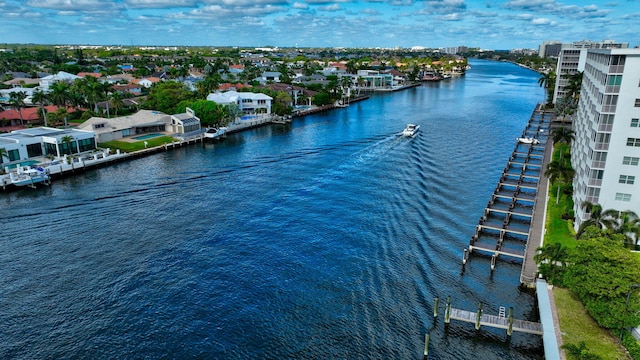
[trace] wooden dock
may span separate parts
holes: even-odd
[[[491,256],[491,271],[495,268],[496,260],[501,256],[523,260],[523,272],[521,279],[531,280],[532,259],[534,253],[540,242],[540,231],[537,227],[541,219],[536,214],[538,201],[544,202],[546,194],[547,180],[543,173],[545,167],[548,162],[550,143],[550,127],[553,115],[536,109],[532,114],[522,136],[538,139],[539,144],[528,144],[517,142],[514,149],[500,178],[491,199],[488,203],[470,240],[468,248],[464,250],[463,265],[467,262],[469,256],[475,250]],[[510,241],[508,248],[503,248],[505,241]],[[531,237],[536,237],[535,241],[531,241]],[[525,268],[528,273],[524,276]],[[541,189],[545,194],[540,194]]]
[[[540,323],[510,318],[505,316],[484,314],[479,310],[480,316],[479,325],[508,330],[511,326],[512,331],[520,332],[539,335],[543,335],[542,328]],[[450,317],[451,319],[475,324],[478,323],[477,317],[479,312],[473,312],[461,309],[451,308]]]

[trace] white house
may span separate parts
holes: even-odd
[[[62,156],[66,154],[70,154],[79,153],[92,150],[96,148],[96,141],[94,132],[74,129],[60,129],[45,127],[16,130],[6,134],[0,134],[0,147],[4,148],[7,152],[7,158],[0,159],[0,164],[7,165],[14,163],[18,163],[35,157],[47,155]],[[69,135],[72,141],[68,143],[63,140],[67,140]]]
[[[229,91],[225,92],[218,92],[212,93],[207,96],[207,100],[212,101],[218,104],[223,105],[236,104],[245,115],[264,114],[271,114],[271,109],[273,98],[265,94],[259,93]]]
[[[79,129],[95,132],[97,141],[100,142],[107,142],[138,134],[167,131],[167,126],[172,121],[170,116],[159,111],[141,110],[134,114],[112,118],[93,117],[76,127]]]
[[[42,88],[44,92],[48,92],[50,86],[55,83],[61,81],[71,83],[80,78],[81,77],[62,71],[61,71],[56,74],[46,76],[40,79],[40,83],[39,84],[41,88]]]
[[[179,114],[175,114],[171,116],[171,121],[170,125],[171,129],[174,133],[185,135],[199,133],[201,129],[201,124],[200,119],[196,117],[195,112],[191,109],[187,107],[185,113]]]

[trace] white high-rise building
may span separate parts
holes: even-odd
[[[556,80],[553,99],[554,104],[560,99],[564,97],[566,93],[564,89],[568,84],[569,80],[567,76],[584,71],[587,53],[589,49],[601,49],[628,48],[629,43],[621,43],[611,40],[605,40],[598,42],[583,40],[570,43],[562,43],[559,51],[556,72]]]
[[[573,125],[576,138],[572,145],[571,160],[576,173],[574,180],[574,208],[576,219],[575,228],[590,216],[581,207],[583,200],[600,204],[604,209],[631,210],[640,214],[640,48],[624,49],[590,49],[587,53],[578,109]]]

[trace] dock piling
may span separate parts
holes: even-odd
[[[427,360],[428,358],[428,348],[430,337],[429,333],[426,333],[425,336],[425,341],[423,355],[423,360]]]
[[[462,264],[465,265],[466,265],[468,257],[468,249],[464,249],[463,251],[463,255]]]
[[[447,299],[447,301],[445,313],[445,324],[449,324],[450,323],[451,305],[451,298],[450,295]]]
[[[513,313],[513,307],[510,307],[509,310],[509,320],[508,324],[507,335],[510,337],[512,335],[513,329],[514,318]]]
[[[437,318],[438,314],[439,299],[440,298],[436,297],[434,302],[433,313],[433,317],[436,318]]]
[[[481,324],[480,325],[482,314],[482,302],[480,302],[478,308],[476,316],[475,327],[476,330],[480,330]]]

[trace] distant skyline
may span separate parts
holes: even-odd
[[[111,45],[219,46],[263,47],[268,46],[291,47],[403,47],[422,46],[432,48],[458,46],[479,47],[485,49],[537,48],[545,40],[569,42],[587,39],[597,41],[608,39],[629,43],[631,48],[640,44],[640,0],[594,1],[519,0],[499,1],[477,0],[369,0],[363,1],[351,0],[127,0],[0,0],[0,9],[4,19],[0,28],[0,43]]]

